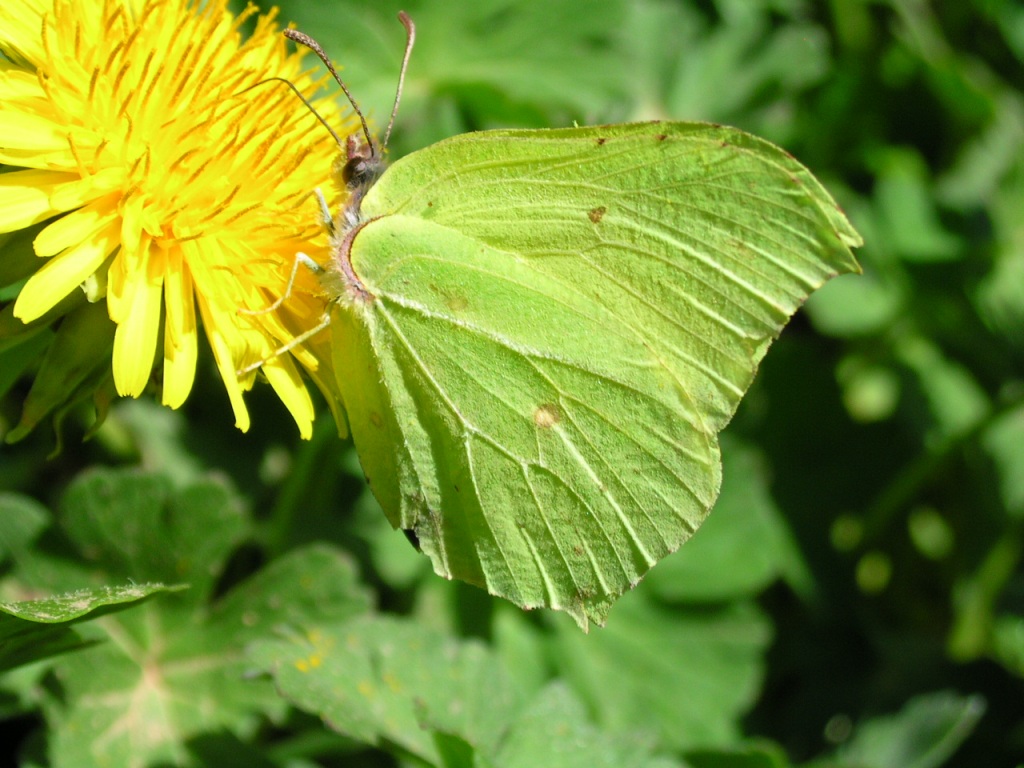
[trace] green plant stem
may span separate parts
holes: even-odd
[[[1010,526],[989,551],[976,572],[958,587],[955,594],[956,619],[948,641],[948,650],[951,657],[959,661],[973,660],[983,654],[989,646],[994,607],[1006,584],[1018,568],[1024,548],[1024,531],[1019,523]]]

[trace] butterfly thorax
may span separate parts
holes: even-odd
[[[379,146],[374,142],[361,141],[357,134],[347,137],[345,154],[337,160],[344,161],[340,168],[335,171],[348,192],[348,197],[339,215],[339,236],[343,237],[352,229],[361,223],[361,205],[363,198],[376,181],[383,175],[386,165]]]

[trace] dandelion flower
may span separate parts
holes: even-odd
[[[17,0],[0,4],[0,164],[0,233],[10,233],[45,222],[32,243],[38,263],[16,297],[12,315],[23,323],[50,323],[76,304],[69,296],[104,303],[113,331],[111,372],[118,395],[139,397],[162,368],[162,402],[180,407],[193,386],[202,324],[241,430],[250,422],[242,396],[255,375],[237,376],[236,371],[264,358],[263,372],[306,436],[311,432],[313,405],[293,357],[273,354],[283,341],[318,322],[326,305],[313,276],[302,269],[286,303],[278,312],[257,312],[285,294],[297,251],[322,258],[326,247],[313,190],[322,186],[330,199],[338,196],[329,171],[338,147],[287,85],[272,78],[288,79],[310,99],[317,85],[303,68],[301,52],[289,54],[272,14],[257,18],[254,31],[244,42],[239,26],[257,12],[252,6],[237,18],[228,12],[226,0],[188,3],[184,0]],[[330,354],[315,354],[315,343],[291,350],[321,386],[330,387],[331,373],[317,369]],[[333,101],[312,102],[328,120],[339,120]]]

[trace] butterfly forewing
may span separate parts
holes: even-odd
[[[732,129],[700,124],[659,123],[545,131],[495,131],[456,137],[400,161],[373,191],[364,208],[367,217],[396,211],[423,217],[536,261],[537,267],[569,283],[587,285],[599,302],[665,350],[709,413],[715,432],[727,422],[752,376],[751,351],[773,337],[810,292],[832,275],[855,266],[843,240],[857,237],[829,197],[801,165],[776,147]]]

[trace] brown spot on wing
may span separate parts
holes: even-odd
[[[552,403],[546,403],[537,407],[533,414],[534,421],[537,427],[544,429],[550,428],[561,421],[562,416],[560,410],[556,404]]]
[[[599,206],[592,209],[588,212],[588,217],[592,223],[597,224],[601,221],[607,210],[606,206]]]

